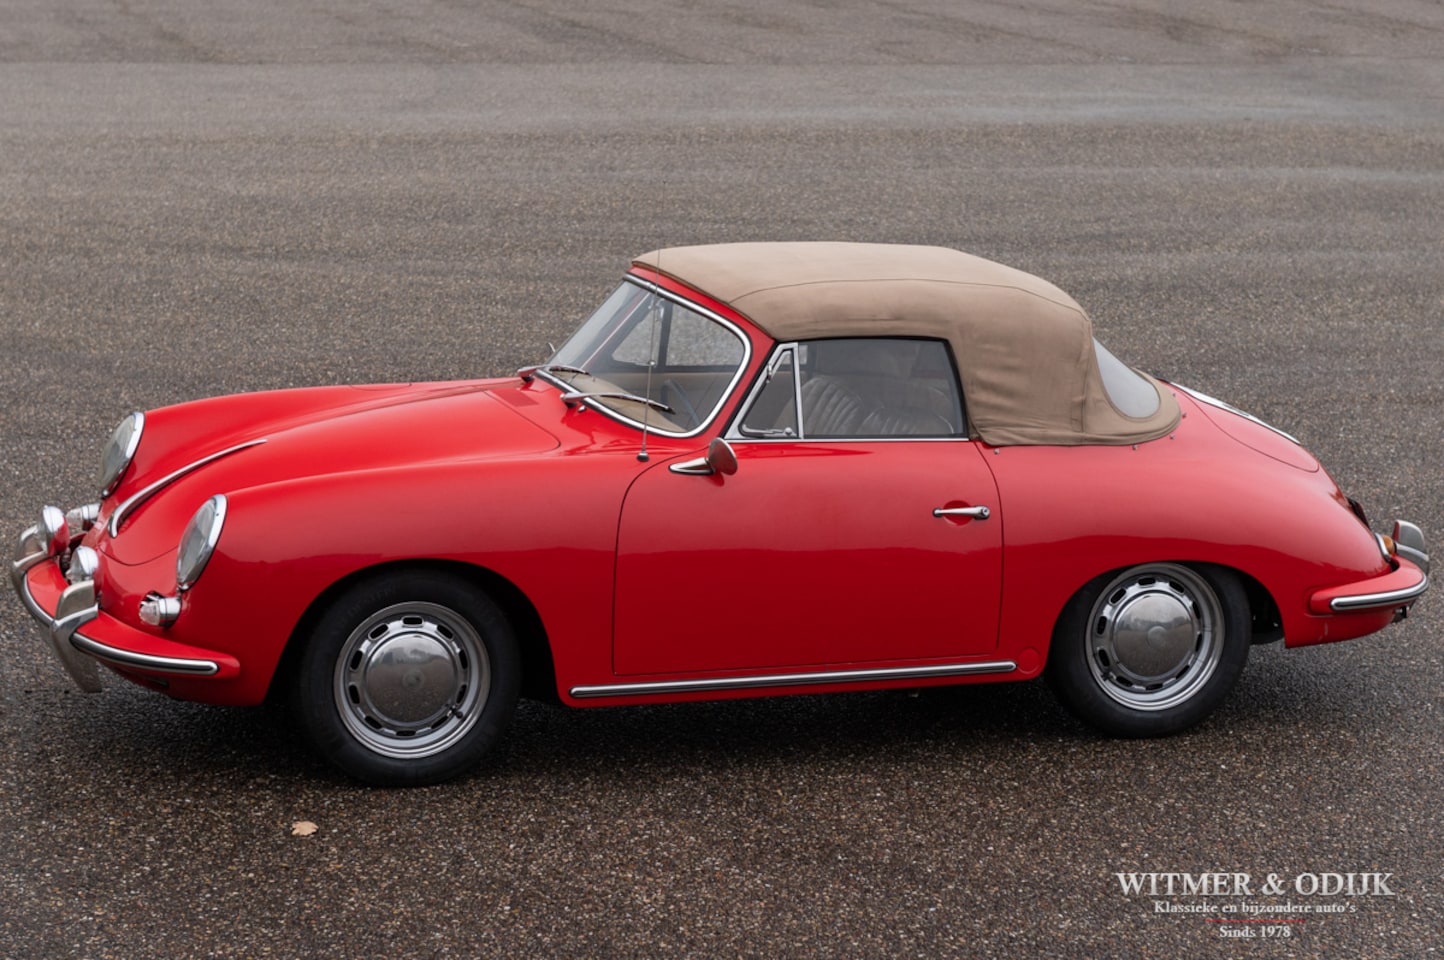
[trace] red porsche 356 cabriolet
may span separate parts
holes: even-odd
[[[1242,671],[1251,644],[1281,639],[1289,647],[1362,637],[1398,619],[1427,589],[1428,554],[1419,528],[1399,520],[1383,535],[1294,439],[1216,400],[1130,369],[1096,341],[1083,309],[1051,283],[951,249],[884,245],[782,242],[670,248],[639,257],[616,289],[550,361],[502,379],[412,385],[322,388],[221,397],[125,417],[104,453],[98,502],[66,511],[49,506],[21,537],[11,579],[76,683],[97,690],[98,667],[179,698],[238,706],[285,695],[308,741],[344,771],[374,784],[429,784],[470,768],[496,742],[522,694],[586,706],[1047,677],[1070,710],[1110,735],[1161,736],[1195,725],[1218,706]]]

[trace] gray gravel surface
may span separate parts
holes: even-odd
[[[664,244],[752,239],[862,239],[955,245],[1052,278],[1088,306],[1106,343],[1134,364],[1228,399],[1295,432],[1379,520],[1401,514],[1444,536],[1437,470],[1444,438],[1444,8],[1421,0],[1334,3],[926,3],[533,3],[0,0],[0,532],[11,538],[46,504],[91,500],[99,448],[120,414],[204,395],[293,385],[494,375],[541,358],[613,284],[632,254]],[[346,783],[300,749],[278,713],[178,704],[115,681],[94,698],[72,692],[12,597],[0,609],[0,957],[643,956],[1424,957],[1438,953],[1444,921],[1441,599],[1427,596],[1413,618],[1370,640],[1296,651],[1260,647],[1226,708],[1196,732],[1157,743],[1103,741],[1069,720],[1039,684],[585,711],[526,704],[494,762],[463,781],[419,791],[379,791]],[[1384,871],[1393,896],[1290,898],[1343,909],[1231,943],[1204,917],[1155,913],[1153,898],[1125,895],[1114,874],[1133,871],[1246,872],[1254,876]],[[1171,897],[1179,904],[1284,904],[1286,897]]]

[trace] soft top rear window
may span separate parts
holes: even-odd
[[[1118,359],[1095,338],[1093,342],[1103,383],[1109,399],[1118,411],[1128,417],[1143,418],[1152,416],[1159,410],[1160,397],[1154,385]]]

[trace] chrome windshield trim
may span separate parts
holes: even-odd
[[[698,426],[691,430],[683,432],[672,430],[626,416],[605,404],[592,404],[589,408],[613,419],[651,434],[675,438],[690,438],[703,433],[715,420],[734,392],[751,362],[753,351],[752,341],[738,325],[706,307],[668,290],[653,282],[628,274],[623,280],[716,322],[737,337],[743,345],[743,355],[729,383],[721,393],[718,402]],[[534,368],[533,375],[559,388],[565,393],[576,393],[570,383],[553,374],[546,363]]]
[[[666,414],[672,414],[676,412],[672,407],[651,398],[622,391],[582,391],[572,390],[562,395],[561,399],[563,403],[570,405],[577,404],[590,400],[621,400],[637,403]]]
[[[1429,584],[1429,576],[1423,575],[1419,583],[1412,586],[1391,591],[1337,597],[1330,600],[1330,609],[1337,612],[1351,611],[1398,606],[1415,600],[1427,591]]]
[[[1018,668],[1014,661],[981,662],[942,664],[930,666],[724,677],[693,680],[664,681],[574,686],[568,692],[577,699],[703,692],[774,687],[843,684],[905,679],[922,679],[1012,672]]]
[[[563,364],[554,364],[546,363],[525,366],[518,369],[514,375],[525,381],[529,381],[533,379],[537,372],[549,372],[556,371],[584,374],[588,372],[579,367]]]
[[[187,465],[147,486],[133,495],[125,501],[112,513],[108,526],[110,536],[117,536],[121,525],[127,515],[161,490],[185,476],[213,462],[240,451],[265,443],[267,439],[263,438],[246,442],[217,452]]]

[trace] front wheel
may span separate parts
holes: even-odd
[[[1151,563],[1104,575],[1090,582],[1066,604],[1055,628],[1045,675],[1057,696],[1076,716],[1107,733],[1125,737],[1164,736],[1195,726],[1218,707],[1242,673],[1250,643],[1250,615],[1246,596],[1235,574],[1221,568]]]
[[[320,617],[293,676],[291,703],[295,718],[309,742],[323,756],[354,778],[380,786],[416,786],[447,780],[474,766],[495,744],[516,706],[521,681],[515,635],[501,610],[484,594],[461,580],[425,571],[411,571],[364,580],[340,596]]]

